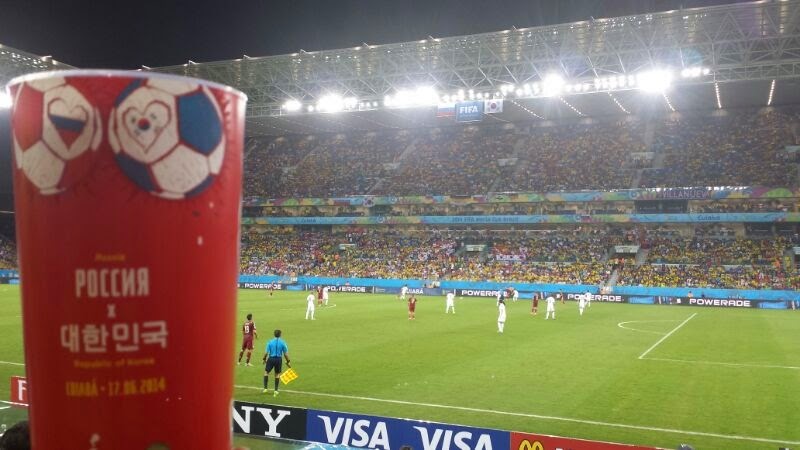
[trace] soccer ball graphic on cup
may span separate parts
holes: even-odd
[[[20,86],[15,98],[16,109],[12,136],[16,165],[39,190],[42,194],[49,195],[58,193],[73,185],[91,169],[92,152],[98,149],[102,136],[102,130],[100,114],[75,87],[69,84],[65,78],[55,77],[29,81]]]
[[[120,170],[141,189],[163,198],[178,199],[196,196],[205,190],[219,173],[224,159],[225,143],[221,114],[216,101],[207,87],[181,80],[161,79],[133,79],[117,99],[108,119],[107,136]],[[18,90],[15,101],[23,109],[15,113],[19,119],[13,133],[16,164],[41,193],[47,195],[60,193],[76,184],[90,171],[94,152],[102,141],[103,127],[99,111],[66,79],[57,77],[25,82]]]
[[[220,112],[212,95],[207,88],[188,82],[152,79],[140,79],[132,82],[120,96],[109,120],[109,141],[115,153],[118,164],[124,173],[141,188],[162,197],[178,199],[197,195],[208,187],[220,170],[224,156],[224,142]]]

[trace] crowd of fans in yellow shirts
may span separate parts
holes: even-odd
[[[260,233],[252,231],[243,236],[241,271],[245,274],[272,274],[284,276],[306,275],[340,277],[446,280],[585,284],[597,285],[606,283],[614,270],[618,269],[617,284],[631,286],[674,286],[749,289],[777,289],[800,288],[800,275],[785,263],[783,253],[791,244],[786,238],[756,239],[740,238],[734,239],[662,237],[647,241],[644,248],[651,244],[650,255],[644,264],[638,265],[631,259],[621,259],[613,253],[613,246],[631,241],[632,236],[612,233],[606,236],[551,232],[546,234],[517,232],[475,237],[473,233],[447,231],[410,234],[358,230],[348,233],[334,234],[319,232]],[[479,251],[465,251],[467,242],[485,242]]]

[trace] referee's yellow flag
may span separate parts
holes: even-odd
[[[280,377],[280,379],[283,383],[284,384],[288,384],[292,381],[298,378],[298,375],[293,368],[289,368],[289,369],[282,373]]]

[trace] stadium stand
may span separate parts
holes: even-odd
[[[498,191],[525,191],[546,192],[583,189],[604,190],[635,187],[706,186],[793,186],[797,184],[797,170],[787,170],[786,164],[795,164],[796,156],[784,151],[784,147],[796,141],[792,130],[800,120],[800,113],[791,110],[749,111],[734,111],[720,116],[691,116],[652,118],[647,122],[640,119],[606,122],[557,124],[549,127],[519,126],[511,130],[493,125],[328,135],[251,140],[246,160],[245,192],[247,196],[276,197],[323,197],[363,194],[392,195],[467,195]],[[781,209],[779,204],[766,204],[763,210]],[[648,128],[652,130],[652,137],[648,139]],[[642,174],[637,185],[637,171]]]
[[[435,194],[446,195],[466,195],[488,192],[496,181],[509,177],[514,169],[512,165],[502,163],[501,160],[508,160],[513,157],[516,143],[522,138],[517,135],[496,127],[465,127],[461,133],[451,130],[423,132],[416,142],[416,147],[411,155],[403,160],[396,173],[392,174],[371,193],[389,195]]]
[[[8,238],[0,234],[0,269],[8,269],[17,267],[16,260],[17,260],[16,253],[16,247],[13,239]]]
[[[392,231],[369,231],[358,229],[344,233],[313,232],[247,233],[243,236],[241,271],[245,274],[274,274],[284,276],[304,275],[371,278],[399,278],[406,279],[588,284],[598,285],[607,283],[618,270],[617,285],[669,287],[673,286],[751,289],[792,289],[800,287],[797,270],[783,263],[783,254],[790,245],[790,240],[781,237],[768,239],[701,237],[690,238],[676,237],[664,229],[639,230],[609,227],[605,229],[542,231],[501,231],[429,230],[409,234]],[[639,242],[650,251],[642,265],[613,257],[613,246],[621,244],[635,244]],[[487,246],[482,251],[466,252],[466,244]]]
[[[664,154],[664,167],[645,171],[639,187],[698,186],[748,186],[752,185],[771,186],[792,186],[797,184],[797,171],[787,170],[785,164],[791,162],[791,156],[783,150],[786,145],[795,142],[790,128],[798,121],[798,113],[772,111],[762,112],[742,111],[701,119],[689,117],[681,119],[663,121],[655,136],[653,145],[655,152]]]
[[[505,191],[524,191],[547,192],[570,190],[593,189],[603,190],[629,188],[633,180],[633,168],[636,163],[630,153],[643,153],[646,148],[644,140],[645,135],[643,122],[635,121],[618,122],[587,125],[578,124],[557,126],[550,128],[532,128],[522,144],[518,169],[508,183],[496,190]]]

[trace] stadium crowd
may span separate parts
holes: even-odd
[[[792,162],[789,153],[784,150],[786,145],[795,142],[790,128],[798,119],[797,113],[773,111],[759,113],[747,112],[731,112],[723,116],[698,118],[688,116],[673,120],[665,120],[655,136],[653,145],[655,152],[665,153],[664,168],[645,170],[639,187],[706,186],[794,186],[797,181],[797,170],[787,170],[786,164]]]
[[[411,195],[418,194],[463,195],[488,192],[497,181],[507,178],[513,172],[515,167],[511,161],[515,151],[515,145],[521,138],[517,135],[498,128],[489,128],[467,127],[460,133],[450,130],[438,131],[434,130],[416,139],[413,153],[402,161],[399,168],[369,193],[384,195]]]
[[[749,239],[745,238],[727,239],[715,239],[695,237],[690,239],[677,237],[679,238],[662,238],[654,240],[647,259],[652,263],[681,264],[727,265],[768,265],[780,261],[788,244],[787,240],[781,237],[769,239]]]
[[[638,267],[627,265],[621,271],[616,285],[659,287],[672,287],[679,286],[684,287],[746,289],[800,289],[800,277],[795,273],[771,266],[726,266],[645,264]]]
[[[0,235],[0,269],[11,269],[17,267],[16,247],[13,240],[2,235]]]
[[[607,231],[527,231],[482,232],[470,231],[433,231],[411,234],[369,231],[359,228],[347,233],[331,234],[318,232],[246,233],[243,237],[241,271],[246,274],[275,274],[283,276],[311,275],[316,276],[520,282],[598,284],[606,283],[618,268],[617,284],[639,286],[674,286],[752,289],[800,288],[797,271],[785,263],[783,253],[790,244],[789,239],[736,239],[663,237],[635,229]],[[650,250],[647,261],[640,266],[613,253],[613,245],[639,243]],[[466,251],[467,244],[478,245],[473,251]]]
[[[570,190],[595,189],[600,190],[630,188],[633,180],[633,168],[634,160],[630,153],[639,153],[645,150],[644,135],[644,123],[637,121],[618,122],[587,125],[579,124],[563,125],[550,128],[537,128],[533,127],[522,143],[520,155],[519,168],[508,181],[502,184],[498,191],[524,191],[547,192]]]
[[[637,187],[712,186],[795,186],[798,180],[796,167],[797,157],[783,149],[795,141],[791,128],[800,120],[797,112],[772,110],[767,112],[747,111],[731,112],[723,116],[684,116],[676,118],[652,118],[649,123],[638,119],[614,122],[571,123],[548,126],[518,126],[512,130],[493,125],[311,136],[250,139],[246,156],[245,195],[263,197],[324,197],[361,194],[399,195],[458,195],[481,194],[491,191],[516,191],[607,190],[633,187],[637,171],[642,170]],[[757,211],[781,210],[781,205],[769,204]]]

